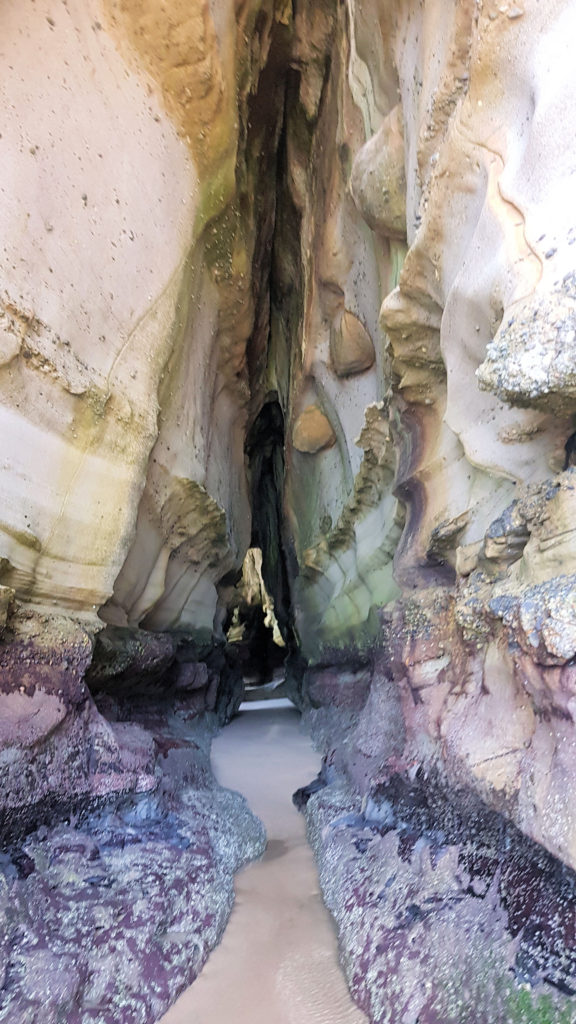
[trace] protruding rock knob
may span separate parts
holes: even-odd
[[[361,321],[351,311],[345,310],[339,324],[333,327],[330,340],[330,353],[334,370],[339,377],[345,377],[363,372],[371,368],[375,361],[375,349],[371,338]]]
[[[292,435],[292,441],[295,448],[302,453],[313,454],[321,450],[326,449],[334,445],[336,438],[331,425],[327,417],[317,405],[313,404],[304,409],[294,424]]]
[[[404,141],[401,106],[397,105],[385,119],[380,129],[360,150],[355,159],[351,176],[350,189],[358,209],[370,227],[387,237],[404,240],[406,235],[406,187]]]

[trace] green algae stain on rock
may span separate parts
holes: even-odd
[[[401,532],[396,500],[391,492],[395,461],[387,409],[384,403],[376,403],[366,409],[364,426],[356,443],[365,453],[349,496],[343,503],[341,511],[334,525],[329,516],[319,516],[318,487],[311,486],[311,474],[305,477],[302,485],[305,496],[303,518],[307,513],[308,535],[314,534],[313,542],[300,553],[300,573],[295,583],[296,607],[303,610],[297,615],[300,640],[308,657],[317,658],[323,648],[340,649],[355,645],[361,648],[371,647],[378,635],[380,626],[376,608],[396,599],[399,591],[392,574],[393,555]],[[305,537],[303,526],[299,519],[300,536]],[[380,544],[374,545],[374,536],[380,537]],[[315,525],[319,517],[321,534]],[[316,512],[310,518],[310,507]]]
[[[548,995],[533,996],[531,992],[525,989],[514,989],[509,992],[506,1005],[507,1019],[508,1024],[573,1024],[574,1014],[570,1006],[561,1006]]]

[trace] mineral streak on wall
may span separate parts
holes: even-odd
[[[343,689],[371,721],[396,722],[398,728],[373,730],[358,784],[416,767],[476,793],[567,864],[576,867],[575,733],[576,579],[574,471],[563,459],[576,408],[574,144],[573,4],[539,0],[318,0],[165,0],[7,0],[2,9],[0,184],[0,420],[2,471],[0,514],[0,665],[3,801],[12,811],[46,798],[152,786],[148,755],[135,760],[92,704],[84,679],[138,672],[203,692],[213,707],[220,666],[200,669],[190,651],[225,639],[246,550],[262,547],[262,572],[289,650],[307,661],[299,692],[317,705],[339,703]],[[94,637],[107,623],[97,650],[113,651],[105,668],[93,662]]]

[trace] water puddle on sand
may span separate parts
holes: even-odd
[[[319,759],[306,736],[299,732],[299,714],[286,700],[249,704],[216,739],[211,750],[214,772],[222,785],[240,791],[267,828],[268,846],[263,859],[247,866],[235,876],[236,903],[220,945],[213,951],[197,980],[187,989],[159,1024],[297,1024],[366,1024],[367,1019],[351,1000],[338,960],[337,936],[332,919],[322,902],[314,857],[306,840],[304,819],[291,804],[292,793],[318,773]]]

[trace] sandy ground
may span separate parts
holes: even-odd
[[[363,1024],[367,1019],[352,1003],[338,960],[337,938],[333,922],[321,899],[314,859],[306,840],[304,819],[291,804],[291,793],[316,775],[320,763],[307,738],[299,732],[299,715],[286,700],[252,703],[217,737],[211,756],[217,779],[225,786],[244,793],[253,811],[263,820],[269,837],[265,858],[244,868],[236,877],[236,903],[220,946],[213,952],[198,979],[163,1018],[161,1024],[333,1024]]]

